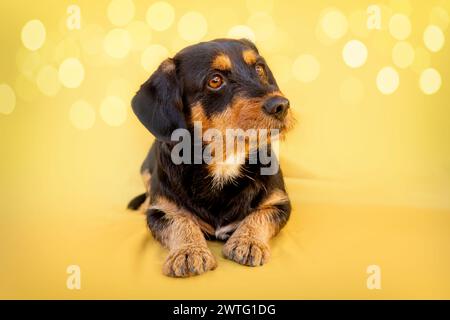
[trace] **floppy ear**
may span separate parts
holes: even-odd
[[[166,142],[170,142],[171,135],[174,130],[180,128],[186,128],[186,122],[182,110],[183,108],[181,83],[176,74],[176,67],[173,59],[166,59],[142,86],[132,100],[132,107],[134,112],[143,125],[159,140]]]

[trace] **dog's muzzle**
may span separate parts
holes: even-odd
[[[278,120],[282,120],[284,119],[286,115],[290,105],[289,100],[284,97],[280,96],[275,96],[266,100],[263,105],[263,111],[267,114],[278,119]]]

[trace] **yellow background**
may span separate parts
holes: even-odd
[[[145,30],[147,10],[153,2],[134,0],[134,14],[119,6],[118,14],[107,14],[110,1],[1,1],[0,3],[0,82],[13,90],[16,98],[14,109],[0,114],[0,298],[186,298],[270,298],[274,299],[309,298],[450,298],[450,170],[449,41],[437,52],[428,51],[422,36],[428,25],[436,24],[448,38],[450,1],[378,1],[382,14],[381,30],[369,30],[365,27],[367,7],[374,1],[171,1],[175,20],[164,30],[158,31],[167,21],[150,21],[147,34],[133,42],[129,52],[114,43],[104,43],[108,33],[115,28],[129,30],[130,21],[141,21],[138,25]],[[281,147],[281,161],[294,210],[287,226],[272,243],[272,260],[262,268],[243,267],[221,258],[221,243],[209,243],[220,264],[215,271],[190,279],[173,279],[162,276],[161,267],[167,252],[148,235],[143,215],[124,210],[129,199],[143,190],[137,171],[153,138],[132,115],[129,101],[139,86],[151,74],[153,51],[144,51],[151,45],[163,46],[171,56],[189,43],[227,36],[236,25],[247,25],[253,32],[257,45],[273,70],[282,90],[289,98],[298,123]],[[389,30],[390,18],[396,14],[406,15],[411,24],[411,32],[405,40],[415,49],[416,59],[406,69],[395,66],[391,52],[398,41]],[[27,49],[21,39],[22,28],[32,19],[39,19],[46,28],[44,45],[35,51]],[[39,76],[44,66],[58,72],[64,59],[77,58],[85,69],[78,85],[76,72],[63,75],[61,81],[75,82],[75,88],[66,88],[52,73]],[[344,45],[355,38],[367,47],[367,60],[360,68],[350,68],[342,58]],[[398,87],[391,95],[381,94],[376,82],[378,71],[387,66],[395,68],[401,81]],[[426,96],[419,86],[420,73],[431,66],[440,73],[442,85],[436,93]],[[330,30],[341,31],[332,42],[324,33],[322,19],[329,11],[339,10],[348,24],[332,21]],[[81,30],[67,30],[67,7],[76,3],[81,9]],[[73,264],[81,267],[81,290],[68,290],[66,267]],[[367,290],[368,265],[380,265],[382,290]],[[72,105],[81,99],[88,102],[87,112],[71,116]],[[320,70],[300,62],[304,54],[314,58]],[[142,55],[144,59],[147,70],[141,65]],[[80,123],[88,128],[80,131]]]

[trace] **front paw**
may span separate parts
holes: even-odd
[[[163,273],[168,276],[177,277],[185,277],[202,274],[207,271],[215,269],[217,265],[215,258],[207,247],[195,245],[188,246],[185,246],[171,251],[164,264],[163,269]]]
[[[268,260],[270,256],[270,251],[268,245],[261,241],[257,239],[251,237],[245,236],[238,236],[234,237],[232,236],[225,244],[223,248],[223,253],[225,257],[238,263],[243,265],[252,266],[259,266],[265,264]]]

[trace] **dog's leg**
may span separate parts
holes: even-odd
[[[208,247],[200,226],[192,215],[184,209],[179,207],[174,203],[165,198],[158,197],[151,205],[147,212],[147,219],[149,227],[154,237],[169,249],[169,254],[163,266],[163,273],[169,276],[180,277],[184,277],[201,274],[209,270],[214,270],[217,264],[215,259]]]
[[[272,192],[256,209],[256,210],[246,217],[225,244],[223,248],[223,253],[225,257],[241,264],[251,266],[257,266],[262,265],[268,261],[270,255],[269,244],[269,240],[278,233],[281,228],[285,225],[289,217],[291,208],[287,195],[284,191],[277,189]]]

